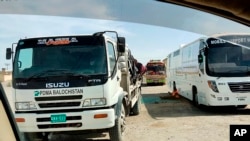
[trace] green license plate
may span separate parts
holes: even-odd
[[[57,115],[51,115],[50,119],[51,117],[51,123],[57,123],[62,122],[66,122],[66,114],[61,114]]]

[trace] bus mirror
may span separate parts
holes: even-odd
[[[123,37],[118,37],[118,51],[122,53],[126,52],[125,51],[125,38]]]
[[[6,58],[7,60],[11,59],[11,56],[12,52],[11,48],[7,48],[6,51]]]
[[[198,56],[198,62],[199,64],[203,62],[203,57],[200,53]]]

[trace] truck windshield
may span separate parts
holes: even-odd
[[[14,62],[14,78],[24,78],[28,79],[33,78],[49,76],[72,75],[84,75],[84,76],[88,75],[107,74],[106,55],[104,46],[98,45],[64,45],[62,46],[57,46],[41,47],[31,46],[19,48],[17,46],[17,50]]]
[[[146,68],[147,66],[147,74],[152,75],[164,75],[165,73],[165,65],[161,63],[162,64],[158,63],[160,64],[155,63],[153,64],[149,63],[151,64],[147,64]]]
[[[224,44],[216,45],[210,45],[208,49],[207,60],[207,74],[211,76],[224,77],[233,77],[250,76],[250,49],[245,46],[244,47],[239,45],[227,43],[222,43]]]

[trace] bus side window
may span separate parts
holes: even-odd
[[[199,45],[199,50],[204,49],[201,53],[200,51],[201,57],[202,55],[202,60],[200,64],[199,62],[199,68],[202,73],[203,74],[204,74],[204,70],[205,72],[204,67],[204,62],[206,62],[205,56],[206,58],[207,56],[207,50],[206,46],[207,46],[204,40],[200,40]]]
[[[199,68],[203,75],[204,73],[204,64],[205,60],[204,57],[204,53],[202,52],[201,54],[203,58],[203,60],[200,64],[199,62]]]

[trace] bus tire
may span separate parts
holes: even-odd
[[[192,88],[193,97],[193,101],[192,101],[194,106],[198,107],[199,106],[199,102],[198,97],[197,88],[195,87]]]
[[[237,108],[245,108],[249,105],[237,105]]]
[[[173,81],[173,92],[177,90],[176,85],[175,81],[174,83]]]
[[[121,110],[121,114],[115,121],[115,126],[109,129],[109,133],[110,139],[112,141],[122,141],[123,139],[122,140],[122,135],[125,129],[125,109],[123,104],[122,103]]]
[[[133,115],[139,115],[141,110],[141,91],[142,90],[138,89],[138,93],[139,93],[137,101],[133,107],[131,112],[132,112]]]

